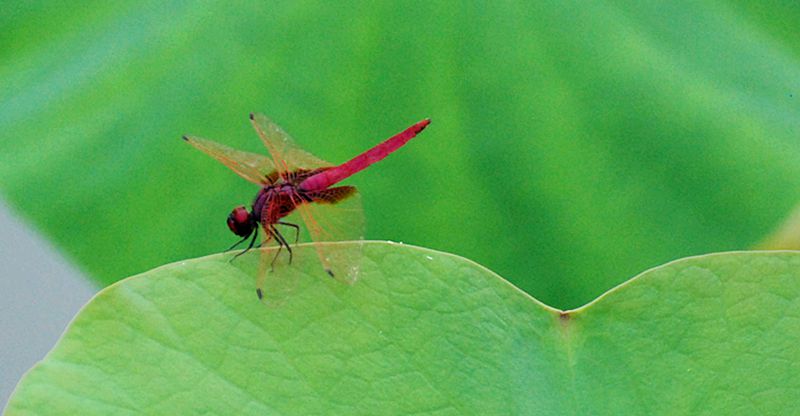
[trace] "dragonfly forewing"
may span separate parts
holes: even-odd
[[[280,127],[263,114],[253,113],[250,116],[254,128],[272,157],[274,164],[282,175],[300,169],[306,169],[310,170],[322,167],[328,167],[333,165],[301,149],[295,144],[293,139]]]
[[[208,140],[193,136],[183,136],[183,139],[193,146],[198,149],[219,161],[232,170],[241,177],[253,183],[261,185],[270,185],[276,176],[274,175],[275,169],[273,162],[268,158],[262,155],[242,151]]]

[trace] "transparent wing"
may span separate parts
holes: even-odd
[[[267,117],[261,114],[251,113],[250,117],[253,125],[259,136],[271,155],[277,170],[282,176],[297,169],[312,169],[332,166],[331,164],[299,148],[294,142],[289,135]]]
[[[247,287],[248,300],[252,298],[253,302],[258,299],[269,307],[280,307],[295,294],[304,274],[298,272],[290,267],[286,267],[285,248],[281,251],[276,263],[281,262],[280,267],[277,263],[273,269],[271,262],[278,254],[278,246],[270,245],[251,250],[228,263],[240,270],[249,277],[255,277],[255,291],[249,283]],[[309,247],[301,254],[306,254],[315,262],[313,248]]]
[[[291,271],[287,264],[288,260],[288,252],[286,248],[278,245],[274,238],[265,237],[262,241],[259,251],[260,255],[256,286],[258,298],[268,306],[276,307],[282,305],[295,291],[300,279],[300,274],[295,272]]]
[[[251,182],[261,185],[265,185],[273,183],[276,177],[274,174],[275,170],[273,162],[268,158],[264,156],[252,153],[237,150],[221,144],[208,140],[192,136],[183,136],[183,139],[193,146],[221,162],[241,177]]]
[[[351,186],[342,186],[328,189],[313,197],[315,202],[298,204],[297,210],[302,218],[325,272],[340,281],[350,284],[357,280],[360,269],[361,255],[361,245],[364,235],[364,219],[360,196],[355,188]],[[353,241],[357,244],[342,244],[330,243],[340,241]]]

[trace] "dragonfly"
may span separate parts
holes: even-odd
[[[260,187],[250,207],[236,206],[227,217],[227,224],[231,232],[242,238],[231,249],[250,239],[249,246],[236,256],[243,254],[255,246],[260,228],[264,234],[259,245],[277,244],[277,250],[270,264],[271,269],[284,248],[288,254],[288,264],[292,261],[292,245],[299,242],[300,225],[286,220],[290,214],[299,213],[326,274],[349,283],[355,281],[358,271],[358,253],[322,242],[363,239],[364,220],[357,189],[353,185],[335,186],[340,182],[381,160],[402,147],[426,128],[430,123],[430,118],[420,121],[340,165],[333,165],[301,149],[285,131],[263,114],[250,113],[250,121],[271,157],[238,150],[203,138],[187,135],[183,136],[183,140],[222,163],[244,179]],[[259,300],[263,298],[264,273],[260,273],[256,291]],[[287,229],[295,233],[291,244],[286,235]]]

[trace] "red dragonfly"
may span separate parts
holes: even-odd
[[[298,224],[285,221],[285,217],[297,211],[305,224],[325,271],[330,276],[353,282],[358,272],[358,259],[353,250],[338,250],[334,245],[316,244],[324,241],[360,240],[363,236],[363,216],[357,190],[352,186],[333,186],[384,158],[404,145],[429,125],[430,119],[422,120],[343,164],[334,166],[300,149],[284,131],[263,114],[249,114],[252,124],[272,158],[237,150],[199,137],[183,136],[185,141],[221,162],[243,178],[261,187],[249,210],[243,206],[235,207],[226,220],[231,232],[243,238],[230,249],[251,238],[249,246],[239,256],[255,245],[259,227],[263,229],[262,245],[273,242],[279,246],[271,265],[275,263],[282,249],[286,248],[291,264],[292,246],[277,226],[293,228],[297,244],[300,228]],[[257,284],[257,296],[262,299],[263,272]]]

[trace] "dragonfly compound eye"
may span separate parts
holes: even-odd
[[[227,224],[230,230],[235,234],[242,237],[249,236],[253,231],[254,226],[249,212],[242,205],[234,209],[229,215],[227,219]]]

